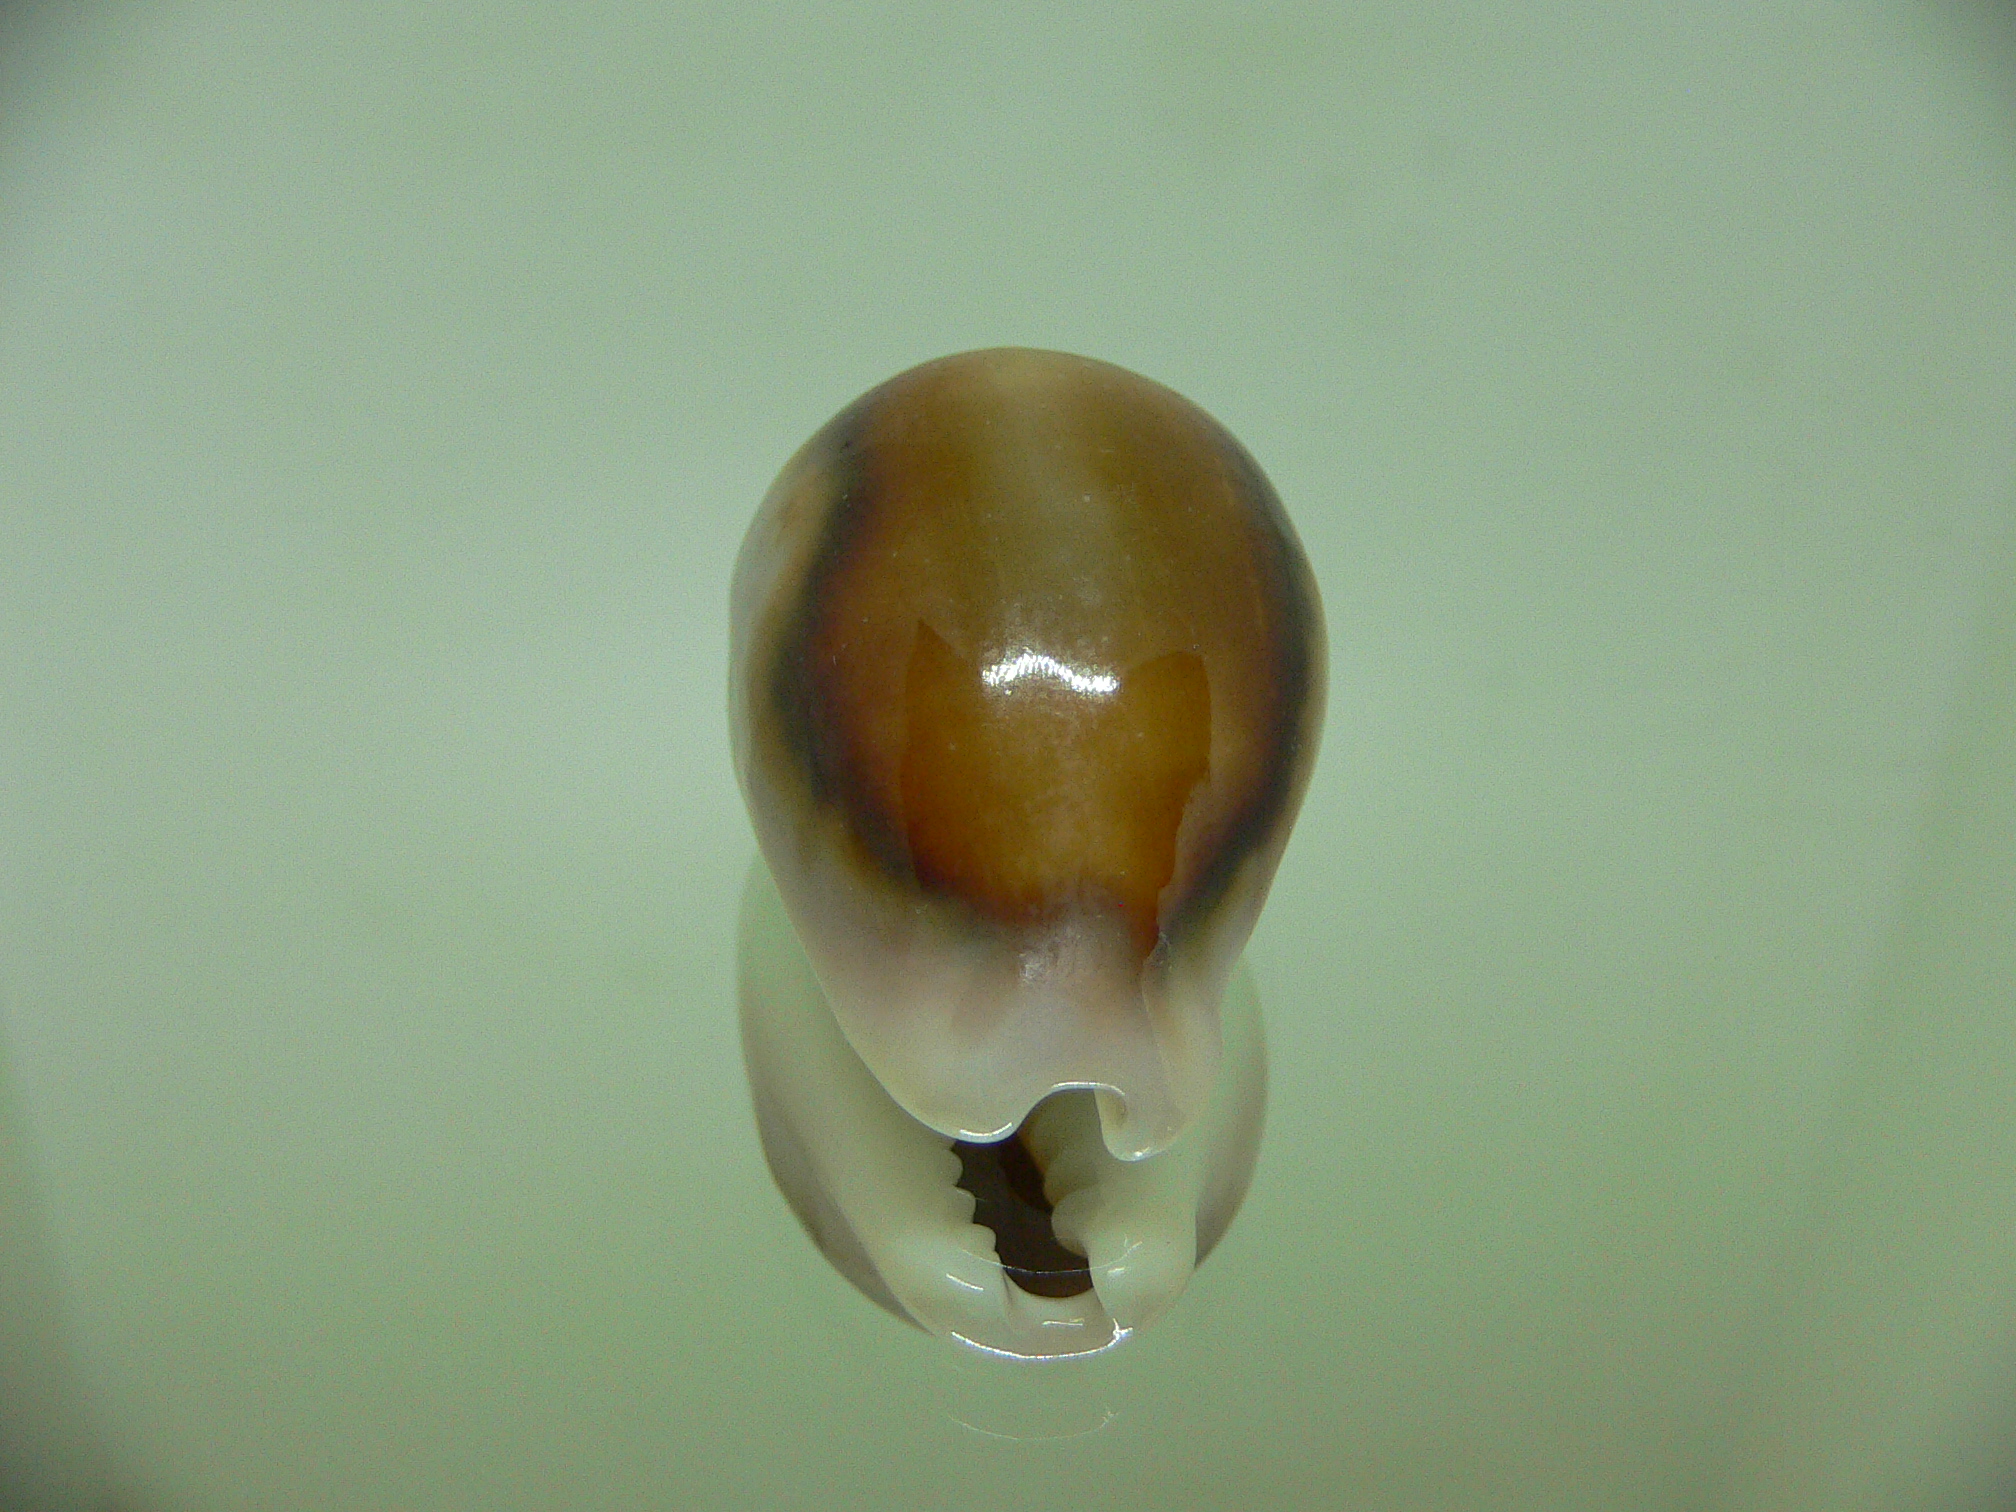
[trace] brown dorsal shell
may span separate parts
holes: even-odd
[[[1109,364],[1053,353],[1008,348],[940,359],[893,378],[836,416],[785,468],[751,531],[737,574],[734,703],[739,765],[768,859],[849,1037],[899,1100],[928,1122],[993,1134],[1001,1099],[953,1093],[960,1075],[1003,1076],[1004,1057],[1049,1057],[1013,1083],[1099,1086],[1139,1106],[1168,1104],[1130,1144],[1173,1138],[1214,1054],[1209,1015],[1263,897],[1309,772],[1322,710],[1324,655],[1320,603],[1294,532],[1261,470],[1223,427],[1174,392]],[[906,1069],[876,1064],[881,1046],[943,1038]],[[1162,1092],[1112,1079],[1161,1061]],[[900,1003],[915,1011],[910,1029],[887,1022]],[[980,1051],[962,1070],[958,1045]]]

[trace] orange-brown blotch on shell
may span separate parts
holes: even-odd
[[[846,806],[867,847],[889,867],[1003,922],[1027,921],[1057,907],[1112,906],[1152,945],[1161,893],[1176,873],[1176,832],[1193,788],[1212,770],[1214,697],[1205,653],[1217,664],[1222,794],[1183,881],[1193,887],[1210,879],[1209,843],[1228,843],[1282,797],[1317,668],[1303,651],[1315,603],[1273,493],[1233,439],[1180,396],[1105,363],[1013,349],[940,360],[884,384],[828,426],[805,459],[828,483],[827,528],[772,683],[779,727],[795,726],[810,781]]]

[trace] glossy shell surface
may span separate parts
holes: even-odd
[[[765,859],[840,1028],[875,1079],[910,1116],[955,1139],[999,1140],[1058,1088],[1091,1088],[1110,1153],[1131,1161],[1169,1147],[1207,1104],[1220,1060],[1219,1001],[1268,888],[1311,768],[1323,709],[1324,641],[1318,594],[1291,525],[1258,465],[1220,425],[1172,391],[1112,365],[1051,352],[1000,348],[927,362],[874,389],[836,416],[787,464],[750,527],[733,585],[731,714],[737,765]]]

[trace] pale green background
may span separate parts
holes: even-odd
[[[2016,556],[2016,99],[2005,15],[1902,5],[414,5],[189,1],[0,14],[0,1460],[18,1505],[160,1512],[700,1508],[1736,1509],[1979,1506],[2016,1485],[2016,820]],[[766,1180],[732,1020],[733,906],[751,848],[724,741],[725,582],[743,524],[782,459],[859,389],[928,356],[1013,341],[1125,363],[1194,397],[1245,439],[1290,504],[1324,592],[1332,635],[1331,725],[1305,813],[1252,950],[1275,1056],[1269,1139],[1248,1208],[1171,1319],[1109,1360],[1021,1371],[960,1356],[879,1314],[817,1257]]]

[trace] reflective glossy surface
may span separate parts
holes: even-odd
[[[771,1171],[815,1242],[865,1294],[925,1329],[1007,1357],[1060,1357],[1108,1350],[1168,1308],[1239,1205],[1257,1152],[1265,1078],[1251,986],[1225,1019],[1225,987],[1277,862],[1312,762],[1322,703],[1323,641],[1317,594],[1291,529],[1260,469],[1222,428],[1176,394],[1113,366],[1054,353],[1002,349],[948,358],[902,374],[842,411],[784,469],[746,539],[735,582],[732,708],[739,768],[767,861],[752,878],[740,945],[745,1056]]]
[[[1107,1146],[1124,1159],[1165,1149],[1204,1106],[1218,1069],[1218,1004],[1281,854],[1314,757],[1323,701],[1324,637],[1316,589],[1291,527],[1262,471],[1222,427],[1173,392],[1109,364],[1059,354],[1007,348],[946,358],[903,373],[843,410],[784,469],[746,538],[735,582],[732,707],[739,769],[766,858],[849,1042],[907,1112],[946,1136],[998,1140],[1057,1088],[1094,1087]]]

